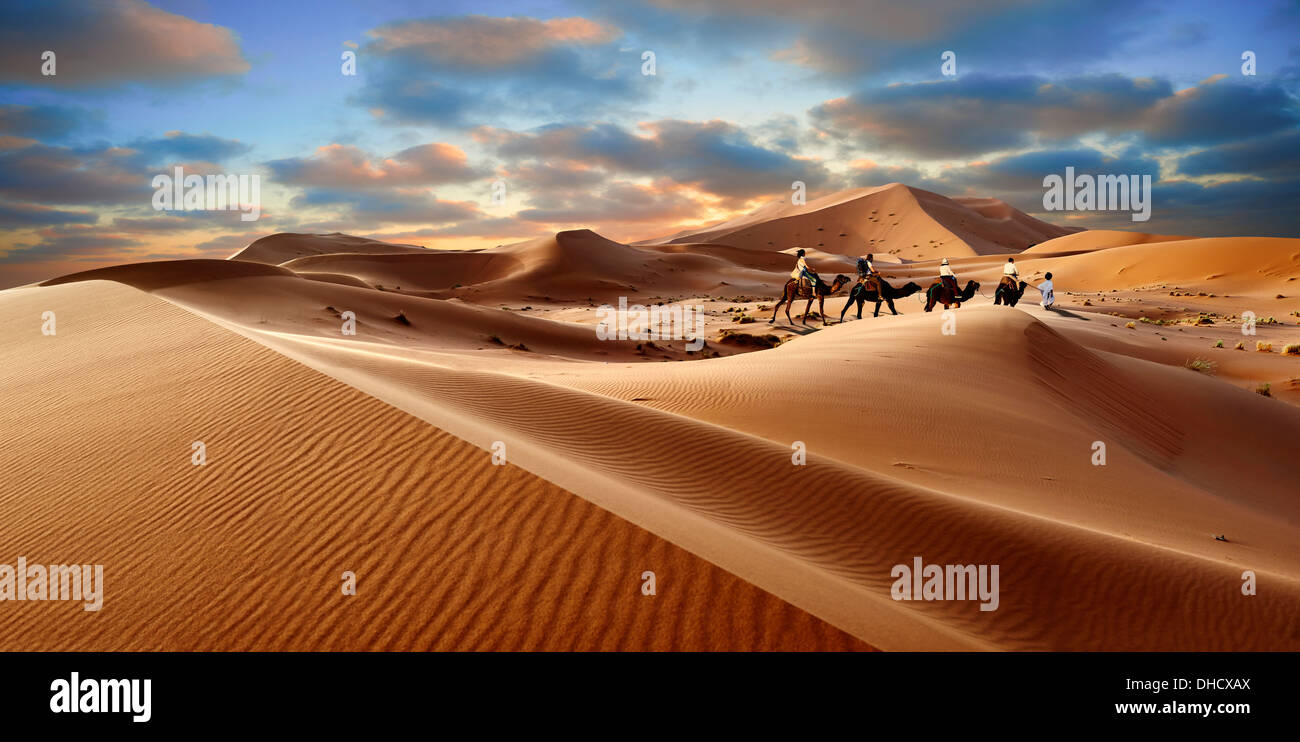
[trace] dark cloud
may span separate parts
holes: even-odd
[[[43,205],[150,205],[153,194],[152,178],[182,160],[197,158],[198,162],[184,162],[188,173],[221,172],[220,165],[205,160],[226,158],[246,152],[249,148],[240,142],[212,136],[172,132],[161,138],[137,140],[126,146],[104,144],[78,147],[52,145],[26,140],[0,141],[0,194],[11,200]]]
[[[141,171],[134,151],[118,148],[76,149],[35,144],[0,150],[0,194],[15,200],[44,204],[79,204],[92,205],[140,203],[149,204],[153,192],[148,174]]]
[[[125,146],[139,152],[139,159],[142,164],[153,165],[162,164],[169,161],[199,161],[207,163],[218,163],[230,158],[249,152],[252,147],[237,140],[225,139],[208,134],[193,134],[177,131],[170,131],[160,138],[135,140]]]
[[[871,74],[883,79],[921,79],[938,77],[941,51],[957,50],[960,70],[994,73],[1022,70],[1078,72],[1081,66],[1121,55],[1138,41],[1145,27],[1133,23],[1134,18],[1164,19],[1161,4],[1152,0],[1024,0],[901,2],[890,0],[653,0],[652,5],[612,4],[588,0],[592,12],[608,16],[641,39],[668,38],[698,54],[736,55],[735,50],[758,50],[776,60],[788,62],[831,81],[858,81]]]
[[[498,172],[500,179],[506,183],[508,192],[517,188],[526,193],[557,191],[578,191],[596,188],[606,181],[607,175],[604,171],[577,161],[569,160],[552,160],[548,161],[530,161],[514,166],[502,167]]]
[[[44,0],[40,2],[6,2],[4,23],[0,27],[0,82],[63,87],[91,87],[129,82],[174,84],[178,82],[240,75],[250,69],[231,30],[197,21],[156,8],[140,0],[99,0],[93,3],[74,0]],[[41,75],[42,53],[47,50],[56,53],[56,76]]]
[[[1033,76],[1011,77],[963,76],[951,81],[898,84],[861,91],[849,97],[828,101],[808,111],[815,128],[831,140],[849,147],[891,151],[922,158],[971,156],[1041,144],[1068,142],[1089,133],[1137,137],[1155,146],[1172,147],[1198,145],[1260,135],[1295,126],[1300,120],[1295,100],[1277,85],[1257,85],[1217,78],[1178,92],[1167,81],[1110,74],[1057,80]]]
[[[93,226],[72,225],[64,227],[52,227],[40,230],[38,234],[42,240],[38,243],[17,243],[15,249],[0,257],[0,262],[16,262],[54,260],[99,260],[120,259],[125,249],[143,244],[134,238],[112,233]]]
[[[668,184],[646,186],[625,182],[614,182],[598,191],[579,193],[571,191],[546,193],[533,199],[534,207],[521,210],[516,216],[527,221],[555,225],[560,228],[583,227],[595,223],[645,223],[672,224],[687,220],[698,219],[701,215],[701,205],[688,196],[674,189]]]
[[[1099,130],[1121,131],[1137,124],[1143,115],[1161,100],[1174,94],[1169,82],[1131,79],[1118,75],[1103,75],[1054,81],[1035,76],[1001,77],[967,75],[949,81],[900,84],[861,91],[851,96],[825,102],[808,112],[815,128],[833,140],[861,148],[887,150],[923,158],[967,156],[1026,146],[1039,138],[1060,140]]]
[[[1059,150],[1043,150],[1009,156],[986,162],[974,163],[964,167],[948,169],[939,180],[950,187],[966,191],[979,190],[1001,196],[1028,192],[1040,199],[1044,191],[1043,181],[1046,176],[1052,174],[1063,176],[1069,167],[1077,175],[1150,175],[1154,183],[1162,177],[1159,162],[1134,150],[1112,157],[1090,147]]]
[[[1300,130],[1292,129],[1272,135],[1213,147],[1183,157],[1178,163],[1179,172],[1188,176],[1198,176],[1218,174],[1247,174],[1277,177],[1300,173]]]
[[[94,213],[82,211],[66,211],[38,205],[0,202],[0,229],[15,229],[70,224],[88,224],[96,222],[98,218]]]
[[[45,141],[58,141],[86,128],[92,121],[97,122],[101,117],[91,114],[84,109],[57,105],[31,105],[5,104],[0,106],[0,134],[38,139]]]
[[[1155,145],[1178,146],[1212,144],[1270,134],[1300,124],[1300,112],[1295,99],[1277,84],[1253,84],[1232,81],[1219,77],[1161,100],[1141,121],[1142,132],[1145,139]]]
[[[588,113],[645,93],[639,54],[621,53],[614,42],[620,35],[618,29],[583,18],[540,19],[524,17],[463,16],[451,18],[409,21],[382,26],[370,32],[372,39],[358,54],[360,64],[366,65],[366,85],[353,100],[393,121],[462,125],[473,124],[476,117],[498,119],[503,116],[533,114],[567,118],[571,112]]]
[[[1205,236],[1294,236],[1300,233],[1300,218],[1293,204],[1300,198],[1300,178],[1281,170],[1277,180],[1249,179],[1210,184],[1164,178],[1157,160],[1134,147],[1114,157],[1088,147],[1030,152],[946,169],[936,178],[912,180],[922,174],[902,168],[884,169],[873,181],[885,176],[949,196],[995,196],[1028,213],[1050,222],[1097,229],[1116,229]],[[1076,175],[1151,175],[1151,218],[1148,222],[1135,223],[1128,212],[1073,212],[1045,211],[1043,205],[1043,178],[1049,174],[1064,175],[1066,167],[1073,167]],[[867,168],[860,178],[860,185],[878,185],[867,180],[873,169]]]
[[[810,190],[821,188],[833,179],[823,164],[756,143],[751,135],[738,126],[722,121],[698,122],[663,120],[641,124],[642,134],[635,134],[614,124],[567,125],[544,127],[524,133],[482,128],[475,135],[515,167],[521,162],[571,162],[587,167],[599,167],[613,173],[661,178],[698,189],[736,206],[750,199],[790,190],[792,182],[802,180]]]

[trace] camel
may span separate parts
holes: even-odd
[[[863,304],[867,301],[874,301],[875,305],[873,317],[878,317],[882,301],[887,303],[890,310],[894,315],[899,314],[894,305],[894,299],[906,297],[922,290],[921,286],[913,282],[909,282],[900,288],[895,288],[882,277],[876,277],[882,290],[878,291],[860,282],[852,289],[848,300],[841,312],[841,323],[849,307],[856,302],[857,306],[857,318],[862,319]]]
[[[808,302],[802,319],[804,326],[808,325],[807,321],[813,299],[817,299],[819,303],[819,309],[824,325],[828,325],[824,311],[824,300],[826,296],[834,294],[851,280],[843,274],[836,276],[832,284],[828,285],[818,276],[813,292],[806,289],[800,293],[797,279],[791,277],[785,284],[783,295],[776,305],[773,310],[773,318],[769,320],[769,324],[774,323],[776,319],[778,310],[785,303],[787,320],[793,324],[790,314],[790,307],[796,299],[807,298]]]
[[[924,311],[928,312],[932,311],[936,303],[941,303],[946,311],[951,303],[959,309],[962,303],[970,300],[979,288],[979,284],[971,279],[960,294],[956,294],[945,284],[941,281],[936,282],[929,287],[926,292],[927,298]]]
[[[1004,276],[995,292],[994,301],[994,305],[1004,303],[1008,306],[1014,307],[1022,297],[1027,285],[1026,281],[1020,281],[1017,288],[1014,279],[1009,276]]]

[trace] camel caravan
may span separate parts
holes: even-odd
[[[829,325],[824,308],[825,297],[834,295],[853,280],[841,273],[829,285],[808,265],[805,249],[799,248],[796,253],[797,262],[773,311],[769,324],[776,321],[780,309],[784,304],[787,321],[794,324],[789,310],[796,300],[807,299],[802,322],[807,327],[812,303],[816,299],[823,324]],[[895,299],[911,296],[924,289],[912,280],[900,287],[893,286],[874,268],[872,253],[857,260],[858,277],[850,290],[848,300],[839,314],[841,324],[850,307],[856,304],[858,319],[862,319],[863,306],[868,302],[874,302],[873,317],[878,317],[882,303],[886,304],[893,315],[899,314],[894,304]],[[931,312],[936,305],[942,305],[944,310],[960,307],[963,302],[970,301],[979,290],[980,284],[972,279],[961,289],[947,258],[942,259],[937,280],[924,290],[924,311]],[[1029,284],[1020,279],[1013,258],[1008,257],[1002,276],[993,298],[995,305],[1016,306]],[[1048,310],[1054,306],[1052,275],[1049,271],[1044,282],[1035,288],[1042,294],[1042,306]]]

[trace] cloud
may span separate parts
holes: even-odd
[[[364,228],[376,228],[385,224],[440,224],[475,218],[480,212],[473,203],[441,200],[423,188],[401,189],[387,189],[379,191],[357,191],[348,189],[309,188],[289,202],[296,208],[309,208],[325,206],[343,206],[347,210],[341,220],[351,229]]]
[[[1048,212],[1043,209],[1043,178],[1049,174],[1064,175],[1066,166],[1074,168],[1076,174],[1107,175],[1150,175],[1152,179],[1152,216],[1140,229],[1150,232],[1207,236],[1253,235],[1258,236],[1295,236],[1300,230],[1300,220],[1293,205],[1300,197],[1300,177],[1294,176],[1295,170],[1278,169],[1276,180],[1242,179],[1206,184],[1168,176],[1155,158],[1134,147],[1113,156],[1091,148],[1077,147],[1041,150],[946,168],[935,177],[914,179],[922,174],[903,168],[879,168],[868,162],[859,164],[859,185],[876,185],[882,176],[902,176],[894,179],[952,197],[959,196],[995,196],[1032,215],[1050,222],[1097,229],[1136,229],[1128,212]],[[1252,145],[1260,151],[1282,144],[1278,142],[1257,142]]]
[[[487,176],[489,172],[470,167],[465,152],[454,145],[443,143],[429,143],[408,148],[377,162],[359,148],[350,145],[332,144],[319,147],[311,157],[282,159],[266,163],[278,182],[289,184],[328,188],[368,189],[467,182]]]
[[[1025,0],[991,0],[976,5],[962,0],[934,0],[924,3],[901,3],[894,0],[804,0],[796,4],[785,0],[652,0],[653,4],[698,18],[713,16],[731,17],[747,16],[772,20],[783,25],[794,23],[806,28],[839,28],[858,34],[861,38],[918,40],[937,37],[957,27],[1001,9],[1026,5]]]
[[[70,224],[87,224],[96,222],[98,218],[94,213],[82,211],[64,211],[45,206],[29,204],[19,204],[0,202],[0,229],[11,229]]]
[[[706,53],[710,48],[767,50],[767,57],[811,71],[821,79],[859,82],[866,74],[894,80],[938,75],[941,50],[957,50],[962,69],[1005,70],[1078,69],[1078,64],[1120,54],[1141,36],[1132,18],[1160,16],[1160,5],[1149,0],[1092,0],[1084,6],[1076,0],[991,0],[974,4],[963,0],[935,0],[928,2],[895,2],[891,0],[653,0],[649,9],[641,5],[610,11],[631,33],[687,39]]]
[[[0,138],[0,194],[14,200],[44,204],[106,205],[136,203],[148,206],[153,193],[150,179],[165,167],[180,163],[179,159],[198,158],[184,163],[189,172],[220,172],[220,167],[208,159],[221,159],[245,152],[249,147],[237,141],[212,136],[171,132],[162,138],[137,140],[126,146],[99,145],[88,147],[53,146],[27,139]]]
[[[521,210],[516,217],[528,221],[562,226],[585,226],[595,223],[617,223],[622,224],[643,223],[672,224],[699,218],[702,212],[702,205],[669,183],[646,185],[621,181],[611,183],[601,190],[589,193],[553,192],[534,198],[534,207]]]
[[[125,83],[170,84],[185,81],[241,75],[251,68],[230,29],[200,22],[156,8],[140,0],[103,0],[89,3],[76,0],[47,0],[39,3],[6,3],[4,24],[0,28],[0,82],[63,87],[89,87]],[[41,75],[42,53],[48,49],[56,53],[56,76]]]
[[[471,69],[490,70],[513,69],[542,59],[553,50],[567,46],[592,46],[606,44],[620,37],[618,29],[579,17],[543,20],[529,17],[493,17],[474,15],[448,19],[411,21],[384,25],[370,32],[373,42],[369,50],[383,55],[402,54],[423,58],[434,64]]]
[[[159,164],[170,158],[178,158],[185,161],[218,162],[243,154],[251,150],[250,146],[237,140],[225,139],[207,134],[194,135],[179,131],[169,131],[161,138],[137,140],[125,146],[140,153],[142,162],[149,164]]]
[[[124,250],[143,244],[136,239],[105,231],[93,226],[72,225],[65,227],[52,227],[40,230],[37,234],[42,238],[39,243],[15,245],[15,249],[0,257],[0,262],[21,262],[35,260],[101,260],[121,259]]]
[[[353,100],[389,121],[465,125],[475,117],[534,114],[565,117],[570,111],[586,111],[612,106],[645,92],[637,56],[619,52],[614,42],[622,33],[616,28],[582,18],[541,19],[525,17],[464,16],[449,18],[409,21],[384,25],[369,32],[371,39],[358,55],[367,72],[366,84]]]
[[[84,109],[57,105],[34,105],[2,104],[0,108],[0,135],[37,138],[47,141],[58,141],[78,131],[85,129],[92,119],[100,118],[87,113]]]
[[[214,230],[246,232],[250,230],[265,229],[268,220],[274,220],[274,216],[265,208],[260,211],[258,221],[243,221],[239,210],[203,210],[168,212],[156,212],[146,217],[117,217],[113,219],[109,228],[116,232],[128,234],[142,234],[171,233],[198,230],[210,231]]]
[[[1116,137],[1135,136],[1154,146],[1181,147],[1260,135],[1295,126],[1300,121],[1294,99],[1276,85],[1252,85],[1216,77],[1179,92],[1167,81],[1110,74],[1053,80],[1036,76],[992,77],[974,74],[948,81],[899,84],[865,90],[848,97],[830,100],[808,111],[815,130],[843,146],[895,152],[928,159],[977,155],[1040,144],[1063,143],[1094,132]]]
[[[669,119],[640,124],[639,134],[609,123],[549,126],[525,132],[485,128],[475,130],[476,139],[510,162],[571,163],[568,167],[599,167],[622,176],[641,175],[690,186],[714,196],[729,206],[739,206],[753,198],[788,192],[796,179],[804,182],[809,189],[820,188],[833,179],[822,163],[758,144],[745,129],[725,121],[695,122]]]
[[[0,150],[0,194],[15,200],[45,204],[67,204],[90,205],[139,203],[148,204],[153,193],[147,174],[139,169],[138,153],[131,149],[111,147],[87,149],[49,146],[37,143],[29,143],[25,146]]]
[[[1218,143],[1268,134],[1300,124],[1300,117],[1295,100],[1277,84],[1253,85],[1231,81],[1222,76],[1217,76],[1161,100],[1142,120],[1142,129],[1146,140],[1154,144],[1171,146]]]
[[[534,161],[504,167],[499,170],[498,175],[507,185],[508,191],[518,189],[524,192],[567,191],[580,191],[595,188],[604,183],[608,175],[601,170],[581,162],[566,160]]]
[[[861,91],[849,97],[830,100],[808,111],[813,127],[833,140],[855,147],[885,150],[923,158],[938,158],[980,154],[1026,146],[1037,138],[1064,139],[1099,130],[1119,130],[1136,124],[1145,112],[1174,91],[1168,82],[1106,75],[1051,81],[1037,76],[993,77],[972,74],[949,81],[900,84]]]
[[[1068,149],[1043,150],[1007,156],[990,161],[972,163],[964,167],[947,169],[938,180],[952,189],[973,190],[996,194],[1000,197],[1028,194],[1040,203],[1044,191],[1043,180],[1049,174],[1064,175],[1067,167],[1072,168],[1077,175],[1151,175],[1153,182],[1160,182],[1161,172],[1159,161],[1134,150],[1114,157],[1086,146]]]
[[[1178,161],[1178,172],[1188,176],[1200,176],[1218,174],[1247,174],[1259,176],[1285,176],[1300,172],[1300,130],[1292,129],[1275,134],[1223,145],[1202,150],[1186,156]]]

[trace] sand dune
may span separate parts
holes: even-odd
[[[6,603],[0,619],[3,650],[862,649],[865,645],[767,593],[513,465],[493,466],[490,455],[409,415],[147,294],[113,283],[93,282],[0,293],[5,429],[25,432],[0,450],[0,538],[11,560],[22,554],[33,562],[104,564],[106,597],[98,613],[64,602]],[[57,312],[58,336],[40,337],[37,319],[46,310]],[[639,590],[643,570],[657,571],[658,593],[644,597]],[[207,443],[208,463],[198,468],[189,462],[194,439]],[[358,575],[356,596],[341,595],[341,573],[349,569]]]
[[[1069,277],[1070,286],[1085,290],[1102,290],[1143,287],[1155,285],[1188,288],[1214,288],[1252,294],[1300,293],[1300,240],[1277,238],[1204,238],[1126,245],[1056,258],[1044,258],[1031,262],[1034,268]]]
[[[338,233],[324,234],[279,233],[258,239],[231,257],[232,260],[277,264],[301,257],[335,253],[373,254],[414,253],[425,253],[426,249],[418,246],[388,243],[362,237]]]
[[[1114,247],[1189,239],[1189,237],[1164,235],[1116,230],[1087,230],[1054,238],[1033,246],[1023,251],[1027,256],[1033,254],[1066,254],[1099,250]]]
[[[32,554],[82,545],[124,568],[124,616],[100,623],[78,616],[67,631],[40,630],[36,611],[9,620],[43,647],[118,648],[111,637],[132,634],[131,648],[791,648],[1157,650],[1300,650],[1300,507],[1288,441],[1300,440],[1300,359],[1278,351],[1299,340],[1299,240],[1179,237],[1119,232],[1066,234],[990,199],[954,200],[897,185],[836,194],[795,213],[778,204],[703,232],[628,246],[583,229],[484,251],[391,250],[343,236],[267,238],[239,260],[144,263],[86,272],[0,295],[0,323],[34,327],[43,307],[61,308],[59,341],[7,331],[5,392],[20,401],[5,424],[33,433],[0,461],[9,490],[0,495],[0,533]],[[983,289],[959,310],[922,313],[920,295],[897,301],[901,314],[808,328],[762,322],[792,263],[791,246],[803,243],[823,276],[853,270],[849,234],[885,242],[880,268],[893,281],[933,282],[941,256]],[[704,305],[708,346],[690,355],[680,341],[596,340],[596,304],[620,298]],[[893,566],[926,563],[999,565],[999,607],[983,612],[976,601],[897,601],[891,594]],[[989,305],[1006,251],[1042,242],[1015,257],[1025,280],[1056,274],[1058,310],[1042,310],[1031,288],[1017,309]],[[211,434],[240,466],[209,466],[196,481],[187,450],[195,420],[214,420]],[[376,602],[339,603],[336,576],[346,562],[380,578]],[[635,592],[647,558],[681,581],[682,591],[650,598]],[[176,554],[187,560],[179,575],[204,589],[178,593],[151,571]],[[1285,320],[1261,324],[1249,350],[1232,350],[1244,310]],[[140,441],[114,469],[102,464],[125,440]],[[489,450],[504,442],[511,466],[492,467]],[[736,344],[722,333],[760,335],[765,344]],[[1241,594],[1246,570],[1258,578],[1258,595]],[[357,334],[342,335],[343,312],[355,313]],[[845,241],[807,240],[819,225]],[[274,577],[260,575],[250,554],[262,554]],[[60,368],[59,393],[38,369]],[[1188,370],[1196,358],[1213,359],[1210,373]],[[1254,351],[1255,338],[1277,345],[1275,352]],[[825,307],[836,318],[844,292]]]
[[[794,245],[817,248],[828,253],[860,255],[870,252],[897,256],[910,260],[1017,252],[1030,245],[1067,234],[1072,230],[1036,220],[995,199],[949,199],[934,193],[896,183],[885,186],[841,192],[800,205],[789,204],[788,199],[765,206],[747,216],[667,238],[659,242],[715,242],[748,247],[770,246],[778,249]]]

